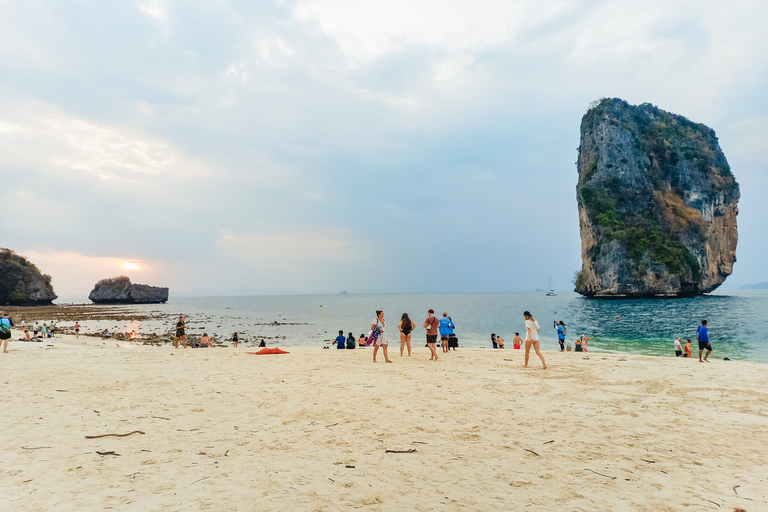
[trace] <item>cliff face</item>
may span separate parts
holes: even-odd
[[[129,278],[124,276],[112,278],[99,281],[89,295],[89,299],[95,303],[116,304],[153,303],[165,303],[168,299],[169,289],[164,287],[157,287],[139,284],[132,284]]]
[[[9,249],[0,249],[0,304],[23,305],[47,305],[57,298],[52,286],[50,276],[42,274],[39,269],[25,258],[16,254]]]
[[[736,256],[739,188],[712,129],[648,104],[633,106],[620,99],[603,99],[583,116],[581,127],[581,141],[577,163],[579,175],[577,194],[582,245],[582,270],[577,274],[575,291],[589,297],[615,297],[690,296],[710,292],[718,287],[732,272]]]

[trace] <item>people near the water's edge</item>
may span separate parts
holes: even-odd
[[[691,339],[687,337],[686,341],[686,345],[684,347],[684,357],[688,358],[692,358],[692,346]]]
[[[3,346],[3,353],[8,353],[7,346],[8,348],[8,340],[12,338],[12,333],[11,329],[13,326],[13,322],[11,318],[4,315],[4,313],[0,312],[0,342]]]
[[[78,320],[75,324],[74,326],[74,330],[76,335],[76,339],[79,339],[79,334],[81,327]]]
[[[199,346],[202,348],[204,347],[209,348],[211,347],[211,339],[208,335],[207,333],[204,333],[200,340]]]
[[[496,334],[492,332],[491,336],[492,348],[494,349],[498,349],[498,345],[496,340],[497,338]]]
[[[423,325],[423,326],[427,331],[426,333],[427,345],[430,351],[430,361],[436,361],[439,359],[437,355],[436,348],[437,338],[439,326],[439,321],[434,315],[434,309],[428,309],[428,316]]]
[[[439,319],[439,327],[441,343],[441,348],[444,353],[450,351],[449,344],[449,338],[453,331],[454,326],[451,320],[448,316],[447,312],[443,312],[443,317]]]
[[[503,337],[499,335],[499,336],[496,337],[496,342],[498,346],[499,349],[504,349],[505,347],[505,341]]]
[[[339,349],[345,349],[346,347],[346,337],[344,334],[343,330],[339,330],[338,332],[338,336],[335,338],[335,342],[337,346],[336,348]]]
[[[366,338],[365,334],[361,334],[359,338],[358,339],[358,345],[361,349],[362,348],[367,346],[366,343],[367,338]]]
[[[373,362],[376,362],[377,353],[380,346],[381,347],[385,358],[385,362],[392,363],[392,362],[388,357],[387,336],[386,338],[385,327],[386,323],[384,319],[384,314],[382,310],[376,310],[376,319],[371,327],[372,331],[378,328],[379,333],[374,343]]]
[[[412,332],[416,326],[407,313],[403,313],[398,324],[398,329],[400,332],[400,339],[401,343],[400,350],[400,355],[403,356],[405,347],[407,347],[408,356],[411,356],[411,340]]]
[[[519,332],[515,332],[515,335],[513,339],[513,349],[521,349],[521,346],[523,341],[519,334]]]
[[[355,349],[355,345],[356,345],[354,336],[352,332],[349,332],[346,341],[346,349]]]
[[[237,332],[233,333],[232,342],[234,348],[237,348],[239,341],[240,341],[239,336]]]
[[[541,360],[544,369],[548,368],[547,367],[545,360],[540,351],[538,332],[540,331],[540,327],[538,323],[529,311],[525,311],[524,314],[526,330],[525,347],[525,362],[524,367],[527,368],[528,366],[529,355],[531,346],[533,346],[536,354],[538,355]]]
[[[594,336],[590,337],[586,336],[586,334],[582,334],[575,342],[575,352],[588,352],[587,345],[588,341],[594,338]]]
[[[107,339],[111,338],[111,334],[108,329],[105,329],[102,333],[102,337],[105,339]]]
[[[183,314],[179,319],[180,320],[176,323],[176,327],[174,339],[174,346],[177,350],[178,346],[178,341],[181,340],[184,349],[187,349],[186,342],[186,338],[185,331],[186,327],[185,322]]]
[[[558,342],[559,342],[561,352],[565,350],[566,337],[567,331],[564,323],[561,319],[561,321],[553,321],[554,327],[557,331]]]
[[[678,337],[674,342],[674,347],[675,355],[676,357],[680,357],[683,355],[682,338],[683,337]]]
[[[708,335],[707,320],[702,320],[701,324],[698,328],[697,333],[697,338],[699,346],[699,362],[709,362],[708,357],[712,350],[711,344]],[[702,361],[702,355],[703,351],[707,351],[706,352]]]

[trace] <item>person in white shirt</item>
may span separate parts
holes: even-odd
[[[529,311],[525,311],[524,314],[526,330],[525,347],[525,363],[524,368],[528,367],[529,356],[531,345],[533,345],[535,351],[541,360],[543,365],[543,369],[547,369],[547,366],[544,358],[540,351],[538,333],[540,331],[540,327],[538,323],[534,318]]]
[[[676,357],[681,357],[683,353],[682,342],[682,338],[680,337],[674,341],[674,348]]]

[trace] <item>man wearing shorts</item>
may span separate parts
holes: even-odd
[[[675,357],[681,357],[683,354],[682,341],[682,337],[678,337],[674,342]]]
[[[443,312],[443,318],[439,319],[439,329],[441,340],[441,344],[443,352],[449,352],[449,338],[453,331],[454,326],[450,318],[448,317],[447,312]]]
[[[178,340],[180,339],[182,340],[183,348],[187,348],[186,347],[185,324],[184,317],[180,315],[180,318],[176,325],[176,330],[174,340],[174,347],[178,349]]]
[[[708,337],[707,320],[702,320],[701,324],[698,328],[697,336],[699,347],[699,362],[708,362],[708,357],[712,350],[710,342]],[[707,351],[703,359],[702,358],[702,353],[705,349]]]
[[[436,349],[436,345],[439,325],[439,321],[434,315],[434,310],[429,308],[428,317],[424,322],[423,327],[428,330],[426,335],[427,341],[427,345],[431,351],[430,361],[434,360],[434,361],[438,360]]]
[[[13,322],[9,317],[5,317],[2,312],[0,314],[0,333],[0,341],[3,345],[3,353],[7,353],[8,340],[12,337],[11,329]]]

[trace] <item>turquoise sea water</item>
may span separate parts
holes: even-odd
[[[399,337],[396,326],[402,312],[407,312],[420,327],[430,307],[440,316],[446,310],[454,321],[461,345],[467,347],[490,347],[491,332],[503,335],[509,347],[515,331],[524,332],[522,311],[530,310],[541,325],[542,349],[559,350],[552,320],[562,320],[567,324],[569,344],[581,333],[596,337],[588,343],[590,351],[673,356],[673,340],[678,337],[691,338],[697,356],[696,329],[702,319],[707,319],[714,351],[711,357],[768,362],[768,332],[764,326],[768,303],[768,290],[746,290],[701,297],[669,300],[589,300],[569,292],[560,292],[558,296],[548,298],[543,292],[451,294],[320,295],[176,298],[163,305],[125,306],[128,311],[157,312],[169,315],[186,314],[190,333],[201,335],[204,331],[222,338],[229,338],[235,330],[248,339],[266,338],[268,343],[284,346],[322,346],[334,338],[339,330],[358,336],[369,331],[376,309],[384,309],[391,345],[399,345]],[[121,325],[109,322],[109,328],[132,329],[145,333],[167,333],[173,326],[169,323],[152,320]],[[425,331],[419,327],[414,334],[414,346],[423,345]],[[87,332],[105,327],[102,323],[82,326]]]

